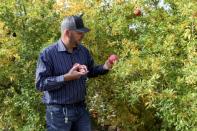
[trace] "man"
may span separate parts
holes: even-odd
[[[44,92],[43,101],[47,106],[46,113],[47,131],[91,131],[90,121],[88,111],[86,110],[86,106],[84,102],[86,93],[86,83],[87,77],[94,77],[105,74],[112,68],[112,64],[107,60],[104,65],[95,66],[92,58],[88,50],[84,46],[80,44],[85,34],[90,31],[88,28],[84,27],[83,21],[80,16],[69,16],[64,19],[61,24],[61,36],[60,40],[47,48],[43,50],[39,57],[37,65],[36,74],[36,88],[40,91]]]

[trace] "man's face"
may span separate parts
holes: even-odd
[[[76,32],[78,31],[71,30],[70,33],[70,43],[72,43],[74,47],[75,46],[76,46],[81,43],[82,40],[85,34],[86,33],[80,32]]]

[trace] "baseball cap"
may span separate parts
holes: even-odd
[[[90,31],[90,29],[84,26],[84,24],[81,16],[69,16],[65,18],[62,22],[61,26],[61,30],[68,29],[74,30],[80,32],[86,33]]]

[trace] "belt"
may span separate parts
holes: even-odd
[[[70,106],[71,107],[84,106],[86,105],[84,100],[79,102],[68,104],[54,104],[56,103],[47,104],[47,106],[51,106],[62,107],[69,107]]]

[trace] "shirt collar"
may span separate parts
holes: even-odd
[[[61,39],[59,40],[57,46],[58,44],[58,50],[59,52],[63,51],[67,51],[66,46],[65,48],[64,44]]]
[[[63,51],[67,51],[67,49],[64,44],[62,40],[60,39],[58,42],[58,50],[59,52]],[[78,47],[74,48],[74,50],[78,50],[80,46],[76,46]]]

